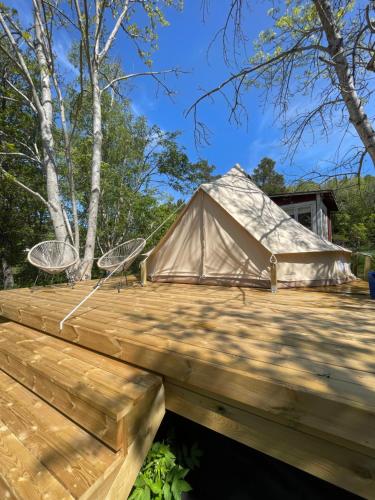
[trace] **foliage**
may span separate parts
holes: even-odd
[[[284,178],[284,176],[276,171],[275,166],[276,162],[270,158],[264,157],[253,171],[252,176],[252,180],[265,192],[269,195],[284,192],[286,189]]]
[[[0,15],[1,53],[7,63],[13,65],[12,71],[27,85],[23,91],[22,85],[12,84],[7,77],[1,81],[5,96],[9,89],[15,90],[18,98],[34,115],[35,128],[39,130],[42,146],[38,151],[30,147],[26,135],[21,140],[28,149],[30,158],[42,166],[41,172],[43,177],[42,188],[36,191],[23,186],[29,193],[39,198],[47,206],[57,240],[66,240],[70,238],[79,250],[81,232],[85,239],[83,259],[76,264],[75,275],[84,278],[90,277],[97,237],[98,210],[101,190],[101,169],[106,163],[102,149],[102,138],[106,131],[102,118],[106,112],[102,105],[104,100],[114,102],[114,95],[120,95],[130,79],[141,77],[151,78],[169,96],[172,92],[166,82],[166,74],[178,74],[178,68],[150,71],[152,52],[158,49],[158,30],[169,25],[164,13],[171,7],[181,8],[181,0],[135,0],[131,2],[120,2],[113,0],[106,2],[65,2],[62,6],[42,0],[32,4],[32,15],[25,18],[17,15],[17,11],[0,3]],[[122,63],[111,58],[112,50],[120,35],[132,43],[125,43],[127,67],[136,67],[139,62],[147,66],[134,73],[126,73]],[[66,72],[60,58],[56,56],[59,35],[65,37],[75,45],[69,61],[72,68],[71,75]],[[81,171],[72,161],[72,149],[78,145],[83,146],[87,171]],[[18,143],[3,143],[0,155],[23,155]],[[80,193],[76,192],[74,172],[78,178]],[[181,182],[187,184],[191,179],[182,175]],[[24,134],[24,128],[19,128],[19,135]],[[171,178],[176,174],[171,172]]]
[[[9,88],[4,88],[3,83],[5,78],[26,92],[23,81],[13,70],[13,65],[0,54],[0,149],[10,154],[0,156],[0,219],[0,260],[5,259],[17,275],[16,280],[18,285],[29,283],[33,278],[34,273],[25,260],[25,249],[39,241],[48,237],[48,212],[46,206],[14,183],[14,177],[36,191],[43,183],[43,171],[29,156],[28,148],[39,143],[39,139],[35,124],[33,115],[28,107],[23,104],[16,92]],[[0,284],[3,277],[0,272]]]
[[[368,234],[366,226],[364,223],[356,223],[351,226],[349,234],[349,237],[352,242],[355,249],[359,249],[366,243],[367,243],[368,238]]]
[[[368,240],[369,246],[373,248],[375,251],[375,212],[367,216],[366,220],[366,224],[368,233]]]
[[[148,242],[151,247],[156,243],[178,215],[178,208],[184,202],[174,200],[173,195],[184,195],[190,193],[201,183],[210,179],[214,168],[204,160],[194,163],[189,160],[184,150],[178,143],[178,133],[161,130],[157,125],[150,125],[145,117],[133,115],[128,99],[103,94],[103,141],[102,180],[97,232],[98,253],[105,252],[122,241],[140,236],[147,237],[172,214],[168,221]],[[41,240],[51,238],[48,212],[45,205],[11,181],[2,178],[0,184],[0,258],[5,255],[19,273],[18,284],[30,285],[33,281],[34,271],[25,261],[24,249]],[[7,172],[31,188],[45,196],[44,177],[43,169],[32,159],[26,156],[27,148],[22,148],[23,138],[27,137],[28,144],[39,143],[39,138],[33,115],[27,106],[22,106],[16,93],[1,86],[1,92],[9,98],[0,100],[1,147],[23,152],[23,156],[6,155],[3,165]],[[81,101],[71,145],[81,235],[84,240],[87,226],[87,213],[91,195],[86,187],[90,185],[92,140],[90,130],[90,97],[86,96]],[[71,219],[71,208],[67,167],[64,154],[64,145],[61,128],[56,124],[55,129],[57,160],[65,209]],[[70,97],[66,104],[67,114],[74,116],[79,96],[72,87],[70,91]],[[22,83],[16,73],[12,74],[19,87]],[[11,71],[5,64],[1,69]]]
[[[155,442],[151,448],[147,456],[135,483],[135,486],[128,500],[180,500],[182,493],[190,491],[191,487],[185,479],[190,469],[178,464],[175,456],[171,449],[170,445],[163,442]]]
[[[129,102],[120,97],[112,98],[108,95],[103,95],[103,137],[102,180],[98,220],[98,232],[97,239],[100,251],[106,251],[123,241],[134,237],[147,236],[178,207],[173,200],[173,194],[189,194],[201,183],[210,179],[214,168],[204,160],[194,163],[190,162],[185,152],[177,142],[179,134],[162,130],[156,125],[150,125],[144,116],[134,116]],[[81,115],[77,125],[77,136],[73,143],[73,158],[76,172],[81,172],[76,181],[77,192],[81,210],[81,218],[85,222],[90,199],[86,189],[90,174],[90,158],[91,142],[89,138],[90,124],[87,120],[86,108],[88,103],[83,100]],[[158,240],[175,218],[171,218],[150,244]]]
[[[333,215],[333,237],[335,241],[354,249],[375,249],[375,177],[370,175],[360,178],[360,184],[356,177],[330,181],[324,184],[325,188],[334,190],[340,211]]]
[[[283,125],[288,150],[292,158],[297,148],[309,144],[313,145],[317,137],[324,137],[329,141],[332,134],[342,134],[341,144],[345,143],[345,138],[354,132],[349,96],[358,92],[357,101],[369,108],[373,100],[374,89],[371,83],[369,62],[373,51],[368,49],[372,45],[373,32],[365,19],[364,3],[344,0],[322,2],[299,0],[287,0],[283,2],[274,3],[268,12],[272,27],[260,32],[254,43],[254,54],[250,59],[250,65],[267,64],[247,79],[247,85],[261,85],[267,92],[278,112],[278,117]],[[365,149],[359,146],[351,149],[340,148],[331,159],[336,159],[338,169],[352,174],[361,168],[366,150],[372,147],[365,143]],[[330,29],[336,30],[341,40],[340,47],[332,47],[333,40],[322,20],[331,10],[333,22],[329,21]],[[345,83],[338,70],[340,65],[346,65],[345,71],[349,81]],[[334,53],[341,50],[344,56],[336,67]],[[319,12],[318,4],[327,13]],[[369,126],[369,136],[374,132]],[[360,128],[355,131],[361,136]]]

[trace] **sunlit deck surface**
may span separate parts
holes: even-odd
[[[0,292],[0,314],[5,317],[110,356],[120,359],[163,376],[168,409],[341,487],[368,498],[375,498],[375,302],[369,299],[366,282],[319,289],[280,290],[276,295],[264,290],[161,283],[148,283],[145,288],[134,283],[119,293],[113,280],[100,289],[59,331],[59,322],[90,290],[95,282],[80,283],[73,288],[60,286]]]

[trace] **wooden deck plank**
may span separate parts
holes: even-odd
[[[142,308],[147,311],[147,316],[142,318],[145,323],[138,326],[143,328],[148,324],[152,325],[152,321],[174,320],[171,316],[180,313],[184,318],[189,317],[191,323],[195,320],[195,327],[200,325],[206,329],[213,330],[219,326],[220,318],[216,310],[216,317],[208,313],[202,309],[194,310],[187,308],[184,312],[173,308],[168,315],[163,311],[168,310],[168,306],[163,307],[162,303],[156,310],[155,313],[151,316],[152,307],[145,303],[137,309],[133,306],[128,308],[126,303],[121,304],[122,312],[116,313],[117,308],[114,303],[113,307],[102,305],[98,306],[98,302],[95,302],[95,309],[100,312],[104,311],[110,314],[114,319],[123,317],[127,314],[128,320],[132,321],[133,314],[136,314],[133,322],[137,321],[142,313]],[[273,329],[277,332],[283,332],[277,322],[280,319],[275,312],[261,315],[256,311],[252,311],[249,317],[249,310],[244,309],[241,311],[242,317],[237,313],[226,316],[225,311],[222,311],[223,320],[229,327],[229,333],[226,329],[229,335],[230,330],[240,331],[245,335],[250,335],[253,333],[248,331],[250,327],[255,329],[254,335],[257,335],[263,324],[267,321],[267,332]],[[350,341],[355,340],[356,343],[361,343],[365,340],[371,340],[372,326],[370,317],[369,316],[368,326],[357,325],[357,336],[343,334],[344,331],[348,332],[354,326],[347,322],[341,321],[342,318],[336,316],[335,322],[326,322],[322,325],[329,328],[332,333],[330,337],[327,335],[325,330],[320,331],[320,337],[325,338],[332,343],[342,343],[342,335]],[[293,320],[293,313],[290,311],[289,318],[284,316],[284,321],[283,328],[296,334],[304,330]],[[92,307],[91,310],[83,311],[73,318],[79,321],[87,319],[91,312],[95,312]],[[311,324],[309,330],[304,334],[305,338],[307,333],[314,335],[319,332],[320,325]],[[62,296],[59,300],[64,300],[64,303],[69,303],[69,297]],[[59,302],[54,303],[49,306],[54,309]],[[68,309],[65,305],[60,314],[62,314]],[[22,307],[27,308],[26,303],[24,302]],[[271,320],[276,317],[273,324]],[[48,304],[43,304],[48,309]],[[74,306],[74,300],[70,302]],[[257,319],[255,323],[253,316]],[[216,326],[214,322],[216,318]]]
[[[74,317],[77,321],[85,319],[94,309],[109,312],[115,318],[127,316],[130,322],[134,311],[137,315],[134,321],[139,321],[139,314],[143,313],[141,328],[150,321],[171,320],[171,313],[175,317],[179,314],[192,322],[192,318],[203,327],[209,330],[217,328],[220,322],[226,324],[226,333],[230,335],[230,329],[237,331],[240,330],[243,335],[258,335],[266,322],[268,335],[271,330],[284,333],[281,328],[286,329],[295,335],[305,330],[304,337],[309,333],[312,337],[319,333],[319,339],[323,338],[332,343],[340,343],[346,338],[350,341],[354,340],[356,344],[372,340],[372,318],[368,314],[368,322],[364,316],[358,325],[358,310],[351,324],[348,320],[348,314],[344,312],[340,315],[335,314],[329,323],[326,319],[323,325],[327,329],[322,329],[320,324],[313,321],[307,322],[304,314],[301,318],[294,309],[290,311],[290,303],[288,308],[289,314],[277,312],[274,307],[269,311],[257,309],[256,304],[251,304],[251,309],[245,306],[237,310],[230,308],[230,314],[226,315],[226,309],[215,308],[205,309],[199,308],[195,305],[186,304],[184,310],[176,308],[175,301],[157,298],[153,299],[149,302],[143,298],[137,301],[137,297],[129,298],[122,296],[120,302],[108,303],[108,297],[102,298],[98,296],[90,307],[83,307]],[[51,300],[41,296],[37,298],[44,307],[54,308],[62,314],[70,309],[68,304],[75,305],[77,300],[81,299],[83,295],[75,298],[65,292],[60,295],[54,294]],[[36,304],[29,292],[22,304],[24,308],[28,304]],[[304,323],[309,323],[309,328],[303,329]],[[354,327],[356,334],[348,334]],[[301,326],[299,321],[305,319]],[[256,332],[249,331],[250,327]],[[161,300],[159,306],[157,300]],[[318,317],[314,315],[314,320]],[[230,328],[228,332],[228,323]]]
[[[291,333],[299,334],[298,333],[304,330],[305,335],[311,331],[311,335],[319,335],[319,340],[323,340],[324,337],[323,332],[332,332],[331,339],[333,334],[337,337],[345,336],[345,333],[354,329],[355,325],[348,322],[346,315],[342,317],[335,315],[335,319],[329,322],[326,319],[324,323],[320,325],[315,315],[308,328],[302,329],[299,321],[294,321],[290,311],[288,315],[281,316],[272,311],[272,314],[264,315],[260,315],[258,311],[252,311],[250,318],[247,309],[242,307],[242,314],[244,314],[242,326],[242,330],[246,332],[246,321],[248,321],[247,330],[257,328],[257,330],[261,330],[265,322],[267,322],[267,334],[271,328],[274,328],[281,333],[285,333],[286,328]],[[356,342],[360,342],[365,334],[367,334],[367,340],[371,340],[371,320],[369,316],[368,326],[361,337],[357,334]],[[124,304],[123,313],[131,317],[131,310],[126,306],[129,304]],[[183,315],[182,312],[175,309],[172,313],[174,312],[175,316],[180,312],[185,318],[190,315],[190,311],[188,309]],[[206,328],[210,328],[213,318],[208,318],[208,323],[202,325]],[[83,318],[87,315],[84,309],[75,319]],[[258,319],[258,324],[252,324],[252,318],[255,314]],[[238,320],[238,317],[231,310],[231,320]],[[61,310],[60,317],[70,308],[65,306],[64,310]],[[232,326],[237,329],[241,328],[241,324],[237,323]],[[276,324],[270,324],[270,320],[272,320],[272,315],[276,320]],[[204,321],[201,314],[206,312],[202,310],[197,312]],[[97,297],[95,299],[95,307],[98,307]],[[360,333],[362,327],[357,325],[357,329]],[[221,311],[225,321],[225,310]],[[75,300],[70,299],[72,305],[75,304]],[[64,302],[68,302],[69,299],[64,297]],[[125,302],[125,297],[122,295],[122,302]],[[164,307],[160,306],[158,310],[164,310]],[[102,305],[99,310],[106,310]],[[116,309],[116,304],[113,304],[113,309]],[[146,308],[146,304],[142,306],[144,310]],[[363,316],[361,326],[365,320]],[[301,318],[300,317],[294,318],[298,320]],[[60,303],[61,304],[62,297],[60,297]],[[149,310],[147,307],[147,312],[149,315]],[[147,322],[147,317],[143,319]],[[108,305],[108,296],[106,302]],[[245,317],[247,312],[248,318]],[[277,321],[282,324],[277,324]],[[351,339],[354,339],[351,334]],[[264,336],[264,329],[263,331],[263,338]]]
[[[106,370],[101,369],[105,358],[71,346],[68,350],[65,343],[53,338],[40,335],[33,330],[14,323],[5,325],[0,325],[0,330],[3,334],[0,341],[6,341],[7,335],[11,337],[12,343],[20,346],[51,362],[57,367],[63,367],[62,375],[70,374],[72,381],[77,377],[86,379],[95,384],[95,392],[99,394],[101,392],[122,407],[122,412],[132,405],[134,401],[143,396],[145,389],[154,386],[156,382],[155,378],[146,372],[108,360]],[[117,400],[122,397],[122,404]]]
[[[221,357],[221,361],[224,365],[224,363],[228,364],[229,361],[230,363],[230,358],[225,358],[224,360],[222,354]],[[317,376],[318,381],[318,385],[322,385],[323,388],[327,385],[323,379],[323,383]],[[154,340],[154,338],[147,337],[147,340],[152,344]],[[236,358],[237,364],[235,368],[241,369],[241,367],[238,362],[238,358],[237,360]],[[250,368],[248,364],[244,367],[246,372]],[[79,328],[75,328],[82,334],[83,329]],[[216,361],[218,360],[214,360],[211,356],[211,358],[209,358],[209,362]],[[368,396],[369,393],[371,396],[371,391],[369,392],[364,394],[363,396]],[[329,381],[329,385],[335,384],[334,383],[334,381]],[[314,378],[313,383],[317,386],[317,382]],[[340,392],[345,392],[343,387],[342,386]],[[200,356],[202,357],[202,352],[199,352]],[[155,332],[153,332],[153,337],[155,337]],[[111,345],[113,345],[113,340],[112,338]],[[112,328],[112,334],[115,333]],[[311,380],[308,380],[308,383],[311,383]],[[285,370],[283,370],[284,376],[285,374]],[[295,378],[294,374],[291,378]],[[139,336],[137,336],[137,339],[139,339]],[[170,341],[168,341],[168,344],[170,344]],[[330,376],[328,372],[328,376],[327,378]],[[117,354],[109,352],[112,354]],[[95,346],[92,347],[95,348]],[[301,377],[298,378],[301,379]],[[301,382],[301,380],[298,381]]]
[[[43,498],[48,494],[53,498],[81,498],[100,484],[105,474],[110,474],[122,461],[122,454],[115,453],[40,399],[0,370],[0,419],[4,425],[0,437],[3,441],[0,449],[1,463],[0,471],[4,481],[13,492],[19,492],[19,498]]]
[[[260,410],[270,412],[272,417],[278,419],[289,420],[289,425],[300,428],[308,428],[311,432],[332,434],[331,439],[339,438],[347,440],[349,446],[361,446],[370,447],[368,453],[373,454],[373,438],[370,429],[374,428],[372,424],[373,414],[365,411],[337,404],[332,407],[327,400],[323,405],[314,395],[284,386],[281,388],[272,384],[265,385],[265,380],[255,380],[253,376],[243,375],[222,366],[209,365],[184,357],[179,360],[161,352],[152,351],[149,345],[146,353],[143,346],[138,348],[133,344],[127,343],[126,348],[126,359],[136,364],[144,366],[176,378],[176,366],[180,370],[185,369],[185,373],[177,379],[197,386],[207,390],[218,390],[217,387],[226,389],[218,393],[231,397],[252,407],[255,412]],[[87,335],[88,339],[97,345],[97,337],[91,329]],[[81,330],[79,342],[85,344]],[[341,426],[337,426],[337,415],[341,420]],[[228,377],[229,383],[224,383],[225,377]],[[123,341],[117,340],[118,345]]]
[[[102,356],[84,350],[77,346],[72,346],[66,351],[66,343],[32,330],[27,327],[10,323],[1,323],[0,328],[0,365],[2,369],[89,431],[116,450],[127,446],[126,439],[130,443],[134,435],[133,415],[142,400],[147,399],[149,393],[154,393],[161,383],[158,377],[125,365],[109,359],[105,363],[108,370],[102,370],[99,366]],[[128,427],[130,427],[131,435],[127,436]],[[126,377],[121,373],[122,367]],[[108,371],[111,365],[113,371]],[[73,351],[77,356],[72,356]]]
[[[375,458],[355,453],[348,449],[333,443],[282,425],[216,400],[193,392],[171,383],[166,383],[166,400],[167,408],[213,430],[303,470],[311,474],[366,498],[375,498]]]
[[[10,491],[11,498],[28,498],[32,500],[40,500],[43,496],[48,495],[52,498],[58,498],[62,500],[73,498],[55,478],[23,445],[9,430],[4,423],[0,420],[0,472],[3,477],[1,482],[3,486],[0,490]],[[29,474],[32,470],[32,475]]]
[[[275,440],[280,439],[280,458],[306,470],[305,460],[311,464],[310,472],[356,492],[362,492],[374,484],[359,476],[373,475],[373,460],[375,456],[375,354],[373,317],[374,303],[367,297],[365,284],[359,283],[340,292],[337,286],[334,294],[327,290],[282,290],[274,295],[262,290],[159,283],[153,283],[144,288],[134,287],[117,293],[112,284],[99,291],[66,323],[61,333],[58,327],[59,320],[90,290],[91,283],[80,283],[72,290],[65,287],[38,289],[35,293],[25,289],[0,293],[0,311],[7,317],[112,357],[118,358],[167,377],[169,382],[203,397],[208,394],[221,404],[253,416],[259,424],[265,420]],[[311,454],[294,458],[295,450],[288,450],[292,459],[288,459],[287,438],[288,432],[296,446],[300,437],[311,449]],[[357,477],[351,482],[343,476],[350,474],[350,463],[355,464]],[[269,447],[265,432],[259,436],[258,450],[264,440],[265,453]],[[233,412],[228,426],[242,425]],[[367,464],[361,473],[359,464],[364,456]],[[203,418],[206,409],[200,409],[194,418]],[[324,453],[320,462],[318,452],[320,445]],[[246,425],[243,432],[251,434]],[[334,454],[341,454],[342,458],[334,458]]]
[[[185,329],[181,329],[181,325],[176,325],[170,321],[167,333],[166,325],[160,324],[159,328],[155,328],[152,324],[149,330],[147,320],[143,320],[140,315],[138,323],[126,320],[125,329],[134,333],[151,333],[155,336],[165,337],[186,343],[190,341],[195,345],[200,345],[205,348],[216,349],[223,350],[223,346],[231,353],[255,359],[267,361],[266,357],[271,355],[266,351],[270,350],[268,345],[263,349],[253,344],[247,344],[252,341],[239,333],[240,337],[236,337],[234,333],[230,332],[226,335],[223,330],[220,335],[206,330],[199,325],[191,325],[189,330]],[[330,360],[323,360],[317,359],[316,352],[316,344],[309,349],[306,349],[302,356],[299,349],[288,349],[284,346],[281,365],[284,365],[287,357],[292,363],[295,359],[302,366],[304,371],[311,371],[311,373],[321,372],[320,366],[324,363],[325,365],[330,364],[334,366],[341,366],[362,371],[374,372],[374,366],[371,355],[375,353],[374,347],[370,346],[362,347],[361,351],[366,349],[368,356],[361,356],[361,363],[350,355],[344,364],[336,360],[344,359],[345,349],[349,352],[348,345],[344,346],[334,345],[333,350],[333,354]],[[101,322],[104,329],[112,317],[101,309],[98,311],[94,311],[95,316],[91,320],[87,317],[74,318],[74,325],[82,325],[90,326],[92,321],[98,326]],[[307,360],[315,361],[315,365],[313,365],[311,370],[308,369],[308,363],[299,362],[301,357]],[[280,350],[279,346],[271,346],[271,352],[274,353]],[[325,356],[330,353],[330,346],[329,344],[322,355]],[[278,359],[276,355],[272,354],[273,358],[272,363],[278,365]],[[112,323],[121,326],[122,319],[118,319]],[[356,374],[356,377],[363,379],[364,374]],[[134,325],[140,324],[140,329],[134,329]],[[224,342],[224,335],[228,341],[228,335],[231,342]],[[351,383],[355,382],[355,377],[351,377]],[[334,378],[331,372],[326,375]],[[279,339],[279,345],[282,345],[282,339]],[[252,355],[247,356],[247,349]],[[342,370],[339,379],[343,377]],[[176,328],[171,332],[172,326]],[[363,362],[367,359],[369,363]],[[341,351],[337,352],[340,346]],[[303,346],[303,340],[301,342]]]
[[[332,376],[331,375],[329,372],[329,369],[328,372],[324,372],[326,373],[326,377],[328,378]],[[318,373],[322,373],[318,371],[320,370],[318,370],[317,374]],[[155,337],[155,332],[153,332],[153,333]],[[359,378],[361,378],[361,375],[359,375]],[[363,383],[361,386],[362,388]],[[188,334],[190,333],[188,332],[187,332]],[[353,379],[354,381],[356,380],[354,379]]]
[[[149,402],[147,411],[144,411],[142,418],[138,421],[136,436],[120,469],[115,472],[114,477],[111,478],[110,487],[98,495],[98,499],[102,500],[113,500],[126,499],[132,488],[139,471],[150,448],[156,433],[165,414],[165,393],[164,388],[163,385]]]
[[[317,298],[311,293],[306,295],[310,300],[292,291],[283,291],[287,295],[275,297],[272,293],[267,296],[255,295],[249,295],[248,290],[244,295],[235,290],[234,295],[230,296],[227,291],[222,295],[199,294],[180,289],[170,293],[159,288],[169,284],[156,284],[146,289],[135,288],[121,292],[120,297],[124,304],[129,298],[132,303],[143,303],[152,298],[150,306],[161,301],[166,307],[171,306],[175,307],[179,305],[190,310],[195,306],[213,306],[213,310],[219,306],[225,310],[226,305],[230,306],[231,311],[238,312],[243,311],[245,305],[259,305],[258,313],[262,310],[261,306],[265,304],[266,308],[284,310],[289,308],[294,299],[298,302],[294,304],[300,309],[310,311],[314,309],[315,314],[334,315],[337,309],[345,310],[347,318],[353,318],[357,310],[372,309],[371,300],[360,296],[360,300],[354,301],[349,297],[343,300],[341,295],[333,301],[322,294],[317,294]],[[26,298],[46,299],[52,301],[57,297],[65,296],[69,302],[82,298],[87,292],[88,288],[82,288],[70,290],[63,288],[55,290],[44,290],[33,292],[25,289],[18,292],[18,295],[22,294]],[[117,293],[111,290],[99,290],[93,298],[90,303],[95,304],[108,297],[109,294]],[[85,304],[80,311],[84,310],[89,305]],[[315,307],[316,303],[320,306],[319,311]],[[113,305],[120,302],[115,299]],[[172,285],[178,287],[182,285]],[[171,299],[168,304],[167,299]]]

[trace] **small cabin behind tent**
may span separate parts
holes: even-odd
[[[334,194],[333,190],[319,190],[312,191],[285,193],[271,195],[270,198],[278,205],[289,215],[297,221],[318,235],[332,242],[332,214],[338,211],[337,203]]]

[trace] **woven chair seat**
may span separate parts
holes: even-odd
[[[142,238],[136,238],[123,243],[112,249],[106,253],[98,260],[97,264],[99,268],[110,272],[116,271],[116,267],[118,272],[125,271],[128,269],[135,259],[143,249],[146,243],[146,240]]]
[[[66,242],[54,240],[40,242],[32,248],[28,253],[27,258],[32,265],[49,274],[57,274],[63,272],[76,263],[79,258],[77,250],[70,244]]]

